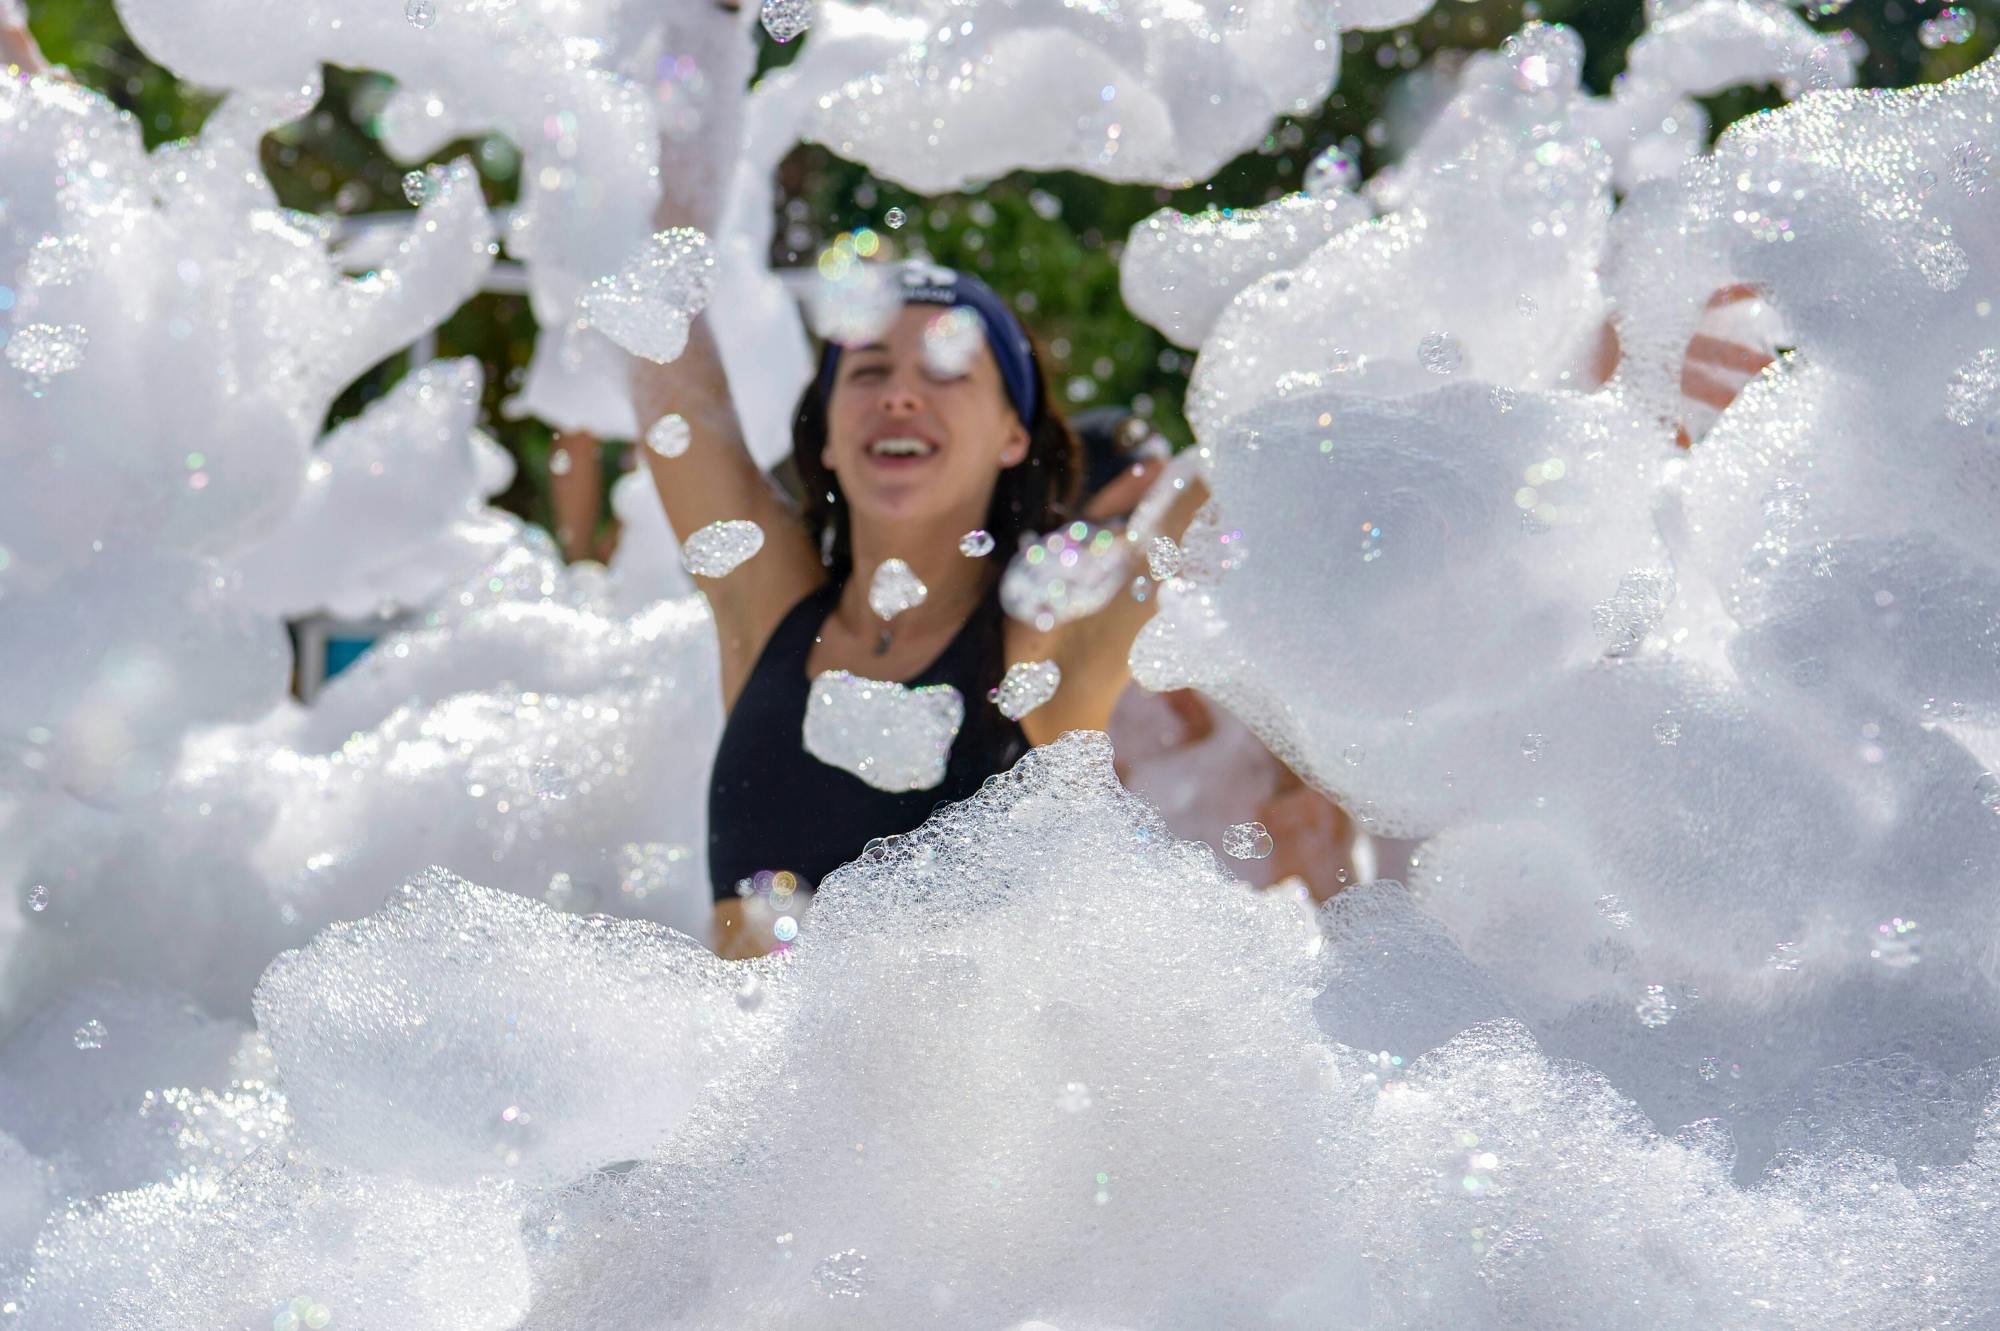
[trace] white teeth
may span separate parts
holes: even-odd
[[[935,451],[934,446],[920,439],[910,438],[885,438],[873,442],[869,447],[869,453],[879,456],[926,456]]]

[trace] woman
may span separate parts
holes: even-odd
[[[758,471],[744,443],[714,343],[699,319],[677,361],[639,367],[635,397],[642,431],[670,412],[684,419],[690,440],[676,457],[646,452],[671,523],[682,539],[716,521],[751,520],[764,534],[759,553],[721,577],[697,577],[717,623],[726,722],[710,790],[710,859],[717,951],[735,957],[768,949],[763,923],[874,838],[911,831],[940,804],[965,798],[1027,749],[1075,728],[1103,729],[1128,678],[1127,653],[1151,606],[1122,595],[1093,615],[1044,629],[1002,615],[997,583],[1020,538],[1070,520],[1082,477],[1077,441],[1049,398],[1038,354],[1016,317],[988,286],[969,276],[915,261],[899,271],[902,310],[880,335],[859,346],[828,345],[795,414],[793,460],[806,498],[800,513]],[[922,790],[885,791],[808,753],[802,736],[811,680],[827,670],[911,685],[951,685],[965,706],[941,782]],[[1062,672],[1055,694],[1014,722],[987,699],[1011,664],[1050,661]],[[869,604],[877,569],[900,558],[928,590],[921,602],[885,620]],[[984,333],[941,369],[935,323],[943,317]],[[1163,525],[1177,535],[1200,502],[1193,487]],[[960,543],[979,530],[991,537],[990,552],[966,554]],[[776,910],[754,909],[750,897],[776,890]]]

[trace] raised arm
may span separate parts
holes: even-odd
[[[30,74],[44,72],[47,66],[34,37],[29,30],[24,0],[0,0],[0,71],[12,66]]]
[[[684,419],[689,435],[686,451],[673,459],[642,447],[675,535],[682,541],[710,523],[727,520],[755,521],[765,535],[762,551],[725,577],[695,579],[710,602],[718,632],[725,709],[732,706],[767,638],[788,609],[823,580],[825,573],[796,513],[758,469],[747,448],[720,355],[704,318],[695,318],[684,354],[663,366],[635,359],[632,383],[641,439],[662,418],[672,413]],[[733,4],[688,5],[687,30],[675,36],[708,72],[710,93],[699,126],[689,138],[663,138],[660,163],[662,198],[655,217],[656,227],[691,226],[714,233],[740,146],[742,89],[749,76],[753,51]]]

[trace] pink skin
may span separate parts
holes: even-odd
[[[823,463],[836,474],[853,517],[857,547],[892,546],[913,550],[947,539],[954,547],[958,536],[984,522],[1000,472],[1026,458],[1030,441],[1026,430],[1012,409],[990,349],[982,343],[965,375],[943,376],[926,366],[924,329],[944,311],[938,306],[909,305],[878,340],[842,353],[828,405]],[[926,456],[884,456],[870,451],[871,444],[884,438],[916,438],[933,447]]]

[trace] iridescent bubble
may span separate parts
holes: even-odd
[[[1531,762],[1538,762],[1546,753],[1548,742],[1545,735],[1531,732],[1522,737],[1520,748],[1524,758]]]
[[[831,1298],[862,1298],[866,1291],[867,1279],[865,1255],[858,1250],[850,1249],[830,1255],[817,1264],[811,1277],[815,1287]]]
[[[1343,763],[1349,767],[1359,767],[1366,759],[1366,749],[1358,743],[1347,745],[1342,751],[1341,756]]]
[[[1655,722],[1652,728],[1652,735],[1656,742],[1663,746],[1677,746],[1683,732],[1681,723],[1670,716],[1666,716]]]
[[[1418,348],[1418,359],[1421,366],[1429,372],[1441,375],[1449,375],[1458,371],[1462,366],[1464,354],[1462,344],[1458,338],[1447,332],[1431,332],[1421,339]]]
[[[1225,853],[1234,858],[1246,860],[1261,860],[1269,857],[1275,849],[1275,843],[1262,822],[1251,821],[1232,825],[1223,832],[1222,847]]]
[[[1919,43],[1930,50],[1965,43],[1975,35],[1978,21],[1966,7],[1953,6],[1944,9],[1920,25],[1918,35]]]
[[[407,21],[413,26],[421,30],[427,30],[433,27],[437,19],[437,11],[433,0],[407,0],[404,13]]]
[[[899,230],[906,224],[907,215],[901,207],[891,207],[884,216],[885,225],[892,230]]]
[[[725,576],[757,553],[765,540],[762,530],[755,522],[747,520],[722,520],[697,530],[683,543],[682,556],[688,571],[696,576],[714,578]]]
[[[97,1050],[102,1048],[107,1034],[106,1027],[100,1020],[94,1018],[87,1021],[74,1032],[73,1041],[76,1048],[80,1050]]]
[[[764,0],[761,10],[761,21],[766,31],[773,40],[781,44],[788,43],[804,33],[812,23],[814,6],[811,0]]]
[[[1148,571],[1154,580],[1163,582],[1171,579],[1179,573],[1183,560],[1182,550],[1172,538],[1163,535],[1153,538],[1149,545],[1147,555]]]
[[[1900,917],[1893,917],[1875,926],[1869,937],[1869,956],[1887,969],[1904,969],[1921,961],[1921,937],[1917,921]]]
[[[1974,787],[1975,795],[1981,805],[1990,813],[2000,817],[2000,776],[1992,772],[1982,772],[1975,782]]]
[[[401,186],[404,197],[413,206],[421,206],[430,195],[432,181],[424,170],[411,170],[402,177]]]
[[[963,307],[946,310],[930,319],[923,333],[923,355],[926,368],[935,375],[945,378],[959,378],[969,373],[985,342],[984,323],[977,311]]]
[[[871,611],[885,622],[924,603],[928,595],[928,588],[904,560],[891,557],[878,565],[871,579],[868,600]]]
[[[992,553],[996,545],[995,538],[984,529],[974,529],[961,537],[958,547],[962,555],[972,558],[982,558]]]
[[[569,474],[573,467],[573,458],[566,447],[558,447],[551,451],[548,462],[549,473],[559,477]]]
[[[1110,530],[1077,520],[1024,545],[1011,559],[1001,581],[1001,604],[1010,617],[1046,630],[1096,612],[1126,590],[1131,572],[1123,540]],[[1230,547],[1231,557],[1241,560],[1240,539]]]
[[[45,885],[36,884],[29,891],[27,895],[27,903],[31,911],[36,912],[45,911],[49,903],[49,892]]]
[[[1517,89],[1532,93],[1575,88],[1580,77],[1584,43],[1574,30],[1562,25],[1532,22],[1502,44],[1501,55],[1513,65]]]
[[[861,261],[835,248],[822,254],[808,297],[808,310],[814,331],[828,341],[845,346],[859,345],[878,337],[895,319],[903,307],[899,287],[886,265]]]
[[[773,935],[780,943],[790,943],[798,937],[799,927],[795,918],[790,915],[783,915],[776,920],[773,927]]]
[[[686,420],[677,413],[668,413],[654,422],[647,431],[645,438],[648,447],[661,456],[668,458],[676,458],[686,454],[691,443],[691,430]]]
[[[1322,150],[1307,167],[1303,182],[1304,192],[1316,198],[1323,198],[1355,188],[1360,183],[1361,173],[1358,162],[1342,148],[1334,146]]]
[[[290,1299],[279,1306],[273,1313],[272,1322],[273,1331],[322,1331],[332,1325],[333,1313],[330,1307],[309,1296],[300,1295]]]

